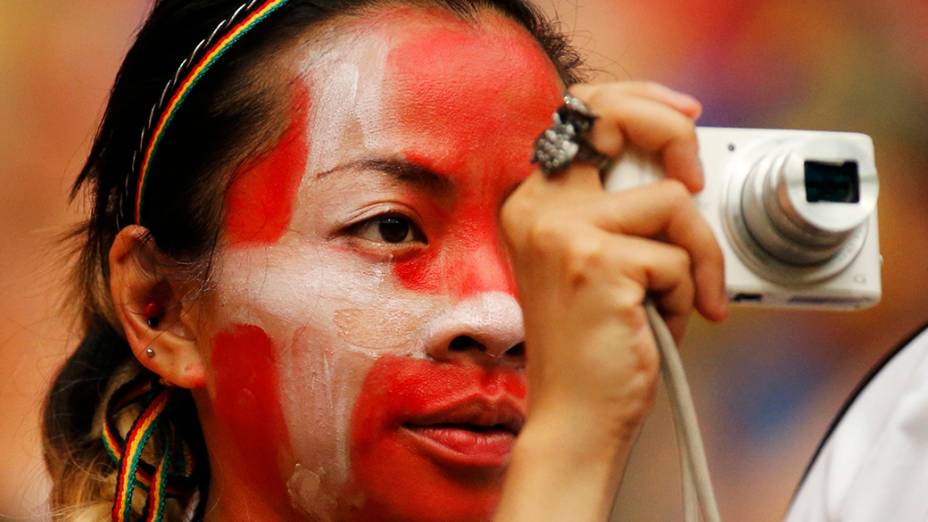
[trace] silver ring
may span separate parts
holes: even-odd
[[[569,94],[563,96],[564,103],[552,115],[553,124],[536,139],[531,163],[539,164],[541,171],[547,176],[555,175],[567,169],[576,161],[592,164],[602,171],[608,164],[609,158],[598,151],[587,141],[586,136],[592,128],[597,116],[579,99]]]

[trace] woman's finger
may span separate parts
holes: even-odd
[[[691,259],[689,253],[683,248],[665,243],[632,236],[610,236],[608,243],[610,266],[636,281],[655,296],[656,303],[676,339],[682,339],[688,318],[693,311],[695,290],[691,269]]]
[[[685,93],[680,92],[658,83],[646,81],[624,81],[597,85],[581,84],[576,85],[576,92],[578,96],[588,93],[600,87],[606,87],[632,95],[647,98],[668,105],[693,120],[698,119],[702,112],[702,104],[695,98]]]
[[[693,193],[701,190],[703,183],[702,167],[698,157],[698,144],[693,120],[666,104],[644,97],[632,96],[618,89],[601,86],[596,86],[577,90],[584,95],[580,97],[598,117],[588,138],[591,144],[602,153],[611,157],[617,157],[622,151],[627,140],[648,152],[659,153],[667,176],[682,181]]]
[[[712,230],[703,218],[685,187],[676,180],[663,180],[653,184],[615,193],[610,193],[601,198],[591,199],[583,210],[595,225],[611,233],[655,238],[659,237],[686,250],[693,261],[693,276],[696,283],[696,307],[708,319],[721,321],[727,314],[727,296],[724,284],[724,260]]]

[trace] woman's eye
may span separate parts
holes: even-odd
[[[415,241],[425,243],[424,237],[415,224],[409,219],[401,215],[388,215],[373,218],[358,225],[356,231],[357,236],[370,241],[393,244],[407,243]]]

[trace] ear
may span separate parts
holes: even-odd
[[[171,384],[186,388],[203,387],[206,381],[204,360],[197,347],[197,306],[184,301],[185,288],[158,274],[159,253],[145,228],[133,225],[122,229],[115,239],[109,253],[110,289],[116,315],[121,323],[127,340],[135,356],[141,364]]]

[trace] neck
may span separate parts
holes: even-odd
[[[289,497],[286,483],[280,470],[292,467],[289,454],[282,455],[278,447],[250,437],[244,427],[234,424],[230,427],[224,426],[220,429],[211,406],[201,394],[195,394],[203,434],[209,451],[210,483],[205,516],[205,521],[262,521],[293,520],[298,518]]]
[[[208,504],[204,519],[207,522],[233,521],[254,521],[269,522],[289,520],[294,520],[299,518],[284,494],[278,494],[270,497],[265,494],[251,481],[242,479],[237,476],[223,475],[231,470],[216,469],[212,477],[209,491]]]

